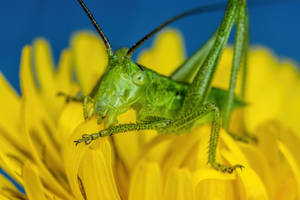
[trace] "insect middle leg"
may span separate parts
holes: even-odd
[[[215,169],[219,171],[221,171],[225,173],[232,173],[235,169],[239,168],[243,168],[243,166],[238,164],[236,165],[231,166],[227,166],[223,164],[218,163],[216,160],[216,151],[218,143],[221,124],[221,120],[220,113],[219,109],[214,104],[210,103],[205,103],[197,110],[188,114],[186,114],[174,121],[169,124],[169,127],[164,127],[170,130],[168,131],[174,132],[172,131],[177,132],[181,129],[203,117],[208,114],[212,113],[213,115],[210,138],[209,143],[208,159],[208,163]],[[238,139],[243,140],[243,137]]]

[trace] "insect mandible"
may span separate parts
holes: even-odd
[[[83,142],[87,144],[100,137],[110,136],[119,133],[140,130],[155,130],[159,133],[187,133],[196,122],[206,123],[211,122],[212,126],[210,136],[208,156],[208,163],[215,169],[223,172],[230,173],[244,166],[237,164],[230,167],[216,162],[216,151],[221,126],[236,140],[247,142],[250,136],[239,136],[229,131],[229,121],[232,110],[238,107],[244,106],[243,101],[235,97],[234,91],[236,84],[237,74],[240,66],[246,71],[248,44],[248,20],[246,0],[229,0],[223,19],[216,31],[206,43],[180,66],[168,77],[159,74],[131,60],[132,53],[147,39],[167,25],[180,18],[190,15],[220,8],[224,4],[216,4],[187,11],[168,20],[136,43],[130,48],[121,48],[114,53],[107,38],[82,0],[78,1],[98,32],[105,45],[109,59],[106,70],[88,96],[73,97],[60,93],[60,95],[66,96],[67,100],[83,102],[83,111],[85,119],[97,114],[99,124],[105,119],[105,129],[93,134],[83,134],[81,138],[75,141],[76,145]],[[211,83],[221,55],[227,42],[230,33],[234,24],[236,24],[236,32],[234,46],[234,53],[229,87],[228,91],[212,87]],[[117,124],[117,116],[133,108],[136,112],[137,123]],[[245,77],[243,75],[242,88],[245,88]],[[194,77],[191,83],[187,82],[192,76]],[[92,107],[88,109],[88,103],[92,103]]]

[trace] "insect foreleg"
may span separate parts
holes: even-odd
[[[100,132],[92,134],[84,134],[81,139],[74,141],[76,144],[76,145],[82,142],[85,142],[85,144],[89,144],[94,140],[95,140],[100,137],[110,136],[118,133],[122,133],[130,131],[149,130],[157,130],[162,129],[168,126],[171,122],[172,121],[168,120],[164,119],[164,120],[155,121],[151,122],[141,123],[135,123],[123,124],[115,126],[110,127],[106,129],[100,131]]]
[[[151,121],[136,123],[123,124],[115,126],[110,127],[106,129],[102,130],[98,133],[90,134],[91,135],[85,134],[83,135],[81,139],[75,141],[76,144],[83,142],[85,142],[85,144],[90,144],[92,140],[94,140],[100,137],[110,136],[118,133],[122,133],[130,131],[149,130],[156,130],[160,132],[164,132],[173,133],[177,132],[184,127],[190,124],[200,118],[209,113],[210,109],[208,107],[211,105],[206,104],[205,105],[201,107],[202,108],[194,112],[185,114],[185,115],[178,117],[176,120],[160,119],[157,121]]]
[[[174,120],[162,119],[158,121],[155,121],[143,123],[139,123],[123,124],[107,128],[97,133],[91,134],[84,134],[81,139],[74,141],[76,145],[83,142],[86,144],[90,144],[94,140],[98,139],[100,137],[110,136],[115,134],[122,133],[130,131],[149,130],[156,130],[159,132],[175,133],[179,133],[181,130],[185,130],[185,127],[190,126],[194,122],[202,118],[208,114],[213,113],[212,125],[210,138],[209,149],[208,161],[211,165],[211,166],[217,170],[228,173],[232,173],[234,169],[243,167],[240,165],[235,165],[230,167],[217,163],[215,158],[216,156],[216,150],[218,143],[220,127],[220,116],[219,109],[214,105],[210,103],[206,103],[197,110],[193,112],[180,116]]]

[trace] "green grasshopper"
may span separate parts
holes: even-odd
[[[189,58],[168,77],[159,74],[131,60],[132,53],[147,39],[170,23],[180,18],[193,14],[220,7],[220,5],[214,5],[195,9],[185,12],[170,19],[147,35],[130,48],[121,48],[114,53],[107,38],[82,0],[78,1],[98,32],[104,43],[108,54],[108,65],[105,72],[88,96],[74,97],[63,94],[69,100],[83,102],[83,110],[85,119],[97,114],[99,125],[105,118],[105,129],[93,134],[85,134],[79,139],[75,141],[76,145],[83,142],[87,144],[100,137],[110,136],[119,133],[142,130],[155,130],[159,133],[186,133],[195,125],[212,122],[208,155],[208,162],[214,169],[231,174],[235,169],[244,167],[240,165],[227,166],[216,162],[216,151],[222,119],[222,126],[236,140],[247,142],[249,138],[233,134],[229,130],[229,122],[231,111],[244,105],[243,101],[235,97],[234,92],[239,67],[243,65],[243,79],[242,90],[245,90],[246,61],[248,48],[248,18],[246,4],[246,0],[229,0],[224,17],[217,30],[206,43]],[[236,33],[234,45],[234,53],[229,90],[225,91],[211,86],[212,80],[219,60],[234,24],[236,24]],[[137,123],[117,124],[117,116],[132,108],[136,111]],[[193,77],[191,84],[187,81]],[[88,109],[90,102],[93,106]]]

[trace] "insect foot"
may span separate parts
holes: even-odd
[[[245,136],[249,141],[255,144],[258,144],[259,141],[257,137],[254,135],[247,133]]]
[[[242,169],[241,170],[245,167],[241,165],[237,165],[239,164],[229,167],[228,166],[217,163],[213,163],[215,164],[212,164],[212,167],[215,169],[224,173],[228,173],[230,174],[235,170],[238,168]]]
[[[62,92],[58,92],[57,95],[59,97],[64,97],[66,102],[68,102],[66,103],[70,102],[72,97],[68,95],[67,94]]]
[[[91,142],[99,137],[99,134],[89,134],[91,135],[87,134],[83,134],[81,139],[75,140],[74,142],[76,146],[80,143],[84,142],[86,145],[90,144]]]
[[[77,97],[75,95],[75,97],[62,92],[58,92],[57,95],[59,97],[64,97],[66,102],[67,103],[71,101],[80,102],[84,101],[83,100],[81,96]]]

